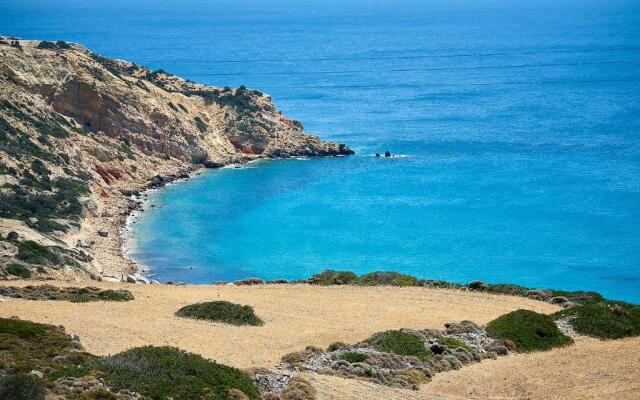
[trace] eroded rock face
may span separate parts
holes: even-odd
[[[135,209],[134,200],[124,194],[179,179],[199,166],[214,167],[261,158],[349,155],[353,152],[345,145],[320,140],[317,136],[306,134],[301,123],[288,119],[276,110],[269,95],[243,87],[237,89],[206,86],[188,81],[162,71],[153,71],[129,62],[104,58],[76,44],[40,46],[40,41],[17,40],[0,37],[0,184],[0,232],[10,225],[26,225],[24,235],[40,244],[48,243],[69,250],[79,246],[91,254],[76,262],[38,270],[38,278],[74,279],[79,276],[96,277],[97,271],[126,276],[130,262],[116,257],[122,244],[118,232],[128,213]],[[0,277],[7,275],[5,270],[14,259],[14,247],[1,248]],[[83,244],[92,240],[96,243],[88,247]]]

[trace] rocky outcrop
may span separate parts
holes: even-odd
[[[112,276],[127,276],[132,266],[119,255],[122,244],[119,232],[127,213],[132,209],[133,194],[148,187],[159,187],[172,180],[182,178],[198,167],[215,167],[262,158],[347,155],[354,153],[345,145],[326,141],[305,132],[301,123],[287,118],[275,109],[269,96],[259,91],[245,88],[212,87],[185,80],[163,71],[154,71],[130,62],[102,57],[79,45],[60,42],[30,41],[0,36],[0,239],[5,241],[0,258],[0,277],[12,277],[7,268],[14,264],[29,269],[32,277],[71,279],[79,277],[98,277],[106,271]],[[55,270],[37,262],[27,254],[20,254],[22,241],[33,241],[43,246],[70,249],[80,246],[87,257],[71,264],[57,265]],[[13,232],[19,235],[12,240],[6,238]]]

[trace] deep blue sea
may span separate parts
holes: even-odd
[[[208,170],[189,182],[179,183],[150,195],[153,204],[133,226],[133,256],[160,279],[207,282],[253,276],[265,278],[302,278],[327,268],[357,271],[395,270],[423,277],[465,282],[476,279],[541,287],[596,290],[611,298],[640,302],[640,1],[626,1],[382,1],[330,0],[140,1],[0,0],[0,33],[40,39],[60,39],[78,42],[103,55],[131,60],[209,84],[235,86],[242,84],[268,92],[282,112],[303,122],[307,130],[350,145],[358,155],[346,158],[258,162],[239,169]],[[387,150],[400,157],[376,159],[371,154]]]

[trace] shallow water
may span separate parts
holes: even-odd
[[[77,41],[104,55],[136,61],[206,83],[221,85],[245,84],[266,91],[286,114],[303,122],[307,130],[352,146],[358,153],[355,157],[254,163],[245,168],[208,171],[187,183],[179,183],[150,195],[153,204],[133,226],[133,257],[150,267],[157,278],[203,282],[253,276],[268,278],[301,278],[328,267],[363,272],[383,269],[461,282],[477,279],[542,287],[597,290],[612,298],[640,302],[640,4],[636,1],[580,2],[531,2],[389,1],[270,2],[244,1],[225,2],[187,1],[177,8],[166,1],[104,2],[88,7],[83,2],[30,0],[20,2],[0,0],[0,33],[26,37]],[[404,157],[376,159],[370,155],[387,150]]]

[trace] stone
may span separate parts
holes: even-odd
[[[126,282],[129,283],[137,283],[136,277],[132,275],[127,275],[126,278]]]
[[[100,230],[97,232],[99,236],[104,237],[108,237],[109,235],[110,234],[106,231]]]
[[[42,379],[44,378],[44,374],[42,372],[35,370],[31,370],[29,374],[37,377],[40,379]]]
[[[101,279],[102,281],[107,282],[114,283],[118,283],[122,282],[122,278],[112,276],[104,275],[103,275]]]
[[[390,152],[391,151],[386,151],[384,156],[388,158],[392,156]]]
[[[76,247],[87,248],[93,247],[91,246],[96,243],[94,242],[96,241],[89,241],[82,239],[78,239],[76,243]]]

